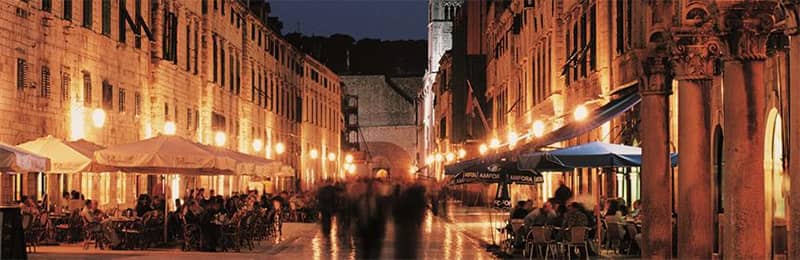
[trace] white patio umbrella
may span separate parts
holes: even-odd
[[[92,170],[93,160],[93,152],[103,148],[103,147],[84,140],[77,142],[65,142],[64,140],[50,136],[46,136],[18,145],[19,147],[50,159],[51,165],[47,173],[77,173]]]
[[[168,174],[197,175],[233,175],[236,169],[235,160],[220,155],[208,150],[204,145],[193,142],[181,137],[163,135],[152,138],[125,144],[114,145],[94,153],[95,160],[98,164],[113,167],[125,172],[133,172],[149,174]]]
[[[196,143],[182,137],[161,135],[156,137],[126,144],[114,145],[94,153],[95,160],[99,164],[113,167],[125,172],[132,172],[148,174],[176,174],[192,176],[205,175],[233,175],[236,170],[236,162],[232,159],[211,151],[204,145]],[[167,240],[167,224],[168,208],[166,204],[173,198],[165,199],[164,216],[164,239]],[[167,186],[165,180],[162,185]]]
[[[268,177],[273,172],[279,171],[282,165],[281,162],[277,161],[250,155],[228,149],[210,146],[203,146],[210,151],[220,156],[232,159],[235,163],[235,172],[237,175],[241,175],[257,177]]]
[[[1,143],[0,144],[0,172],[14,172],[18,173],[33,172],[47,172],[50,166],[50,160],[47,158],[21,148]]]

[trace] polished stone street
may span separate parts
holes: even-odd
[[[90,249],[85,251],[78,245],[45,246],[38,248],[37,252],[29,255],[30,259],[162,259],[166,258],[175,259],[273,259],[355,259],[357,253],[352,235],[340,232],[334,224],[329,236],[324,235],[318,224],[294,223],[287,223],[284,227],[284,240],[276,244],[263,242],[252,251],[216,253],[198,252],[185,252],[175,249],[137,250],[133,251],[125,250],[118,251]],[[418,249],[418,255],[420,259],[495,259],[492,255],[484,250],[479,241],[464,233],[459,226],[427,213],[421,228],[422,235]],[[381,259],[394,259],[395,250],[394,227],[389,220],[381,254]]]

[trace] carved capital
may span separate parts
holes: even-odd
[[[672,49],[672,53],[671,59],[675,74],[675,79],[680,80],[707,80],[712,79],[715,73],[717,64],[723,52],[723,44],[718,37],[707,31],[694,31],[690,30],[676,34],[675,41],[676,42]]]
[[[649,95],[669,95],[672,93],[671,88],[667,83],[670,81],[672,72],[668,54],[663,51],[653,50],[645,57],[640,61],[642,72],[641,70],[642,81],[639,85],[639,93],[644,96]]]
[[[757,1],[737,4],[727,8],[725,16],[724,29],[728,34],[727,39],[731,48],[731,54],[735,58],[741,60],[763,60],[767,58],[767,43],[770,33],[774,30],[775,24],[775,17],[774,12],[777,5],[776,1]]]

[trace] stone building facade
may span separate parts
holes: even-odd
[[[41,0],[21,1],[7,0],[0,3],[3,20],[0,24],[2,58],[0,118],[6,125],[0,132],[0,141],[16,144],[48,135],[70,140],[84,139],[103,145],[126,143],[162,134],[166,125],[175,123],[176,134],[202,143],[219,145],[231,149],[279,160],[295,169],[301,168],[304,143],[325,142],[318,145],[338,158],[341,127],[340,103],[341,91],[338,76],[291,45],[267,25],[268,6],[247,1],[213,0],[194,1],[116,0],[111,1]],[[75,181],[63,181],[72,189],[83,189],[101,182],[108,187],[99,189],[111,192],[126,186],[124,194],[151,191],[162,181],[155,177],[116,176],[75,177]],[[41,189],[32,178],[2,176],[4,201],[21,194],[32,194]],[[214,187],[220,192],[246,188],[246,182],[237,178],[182,179],[181,183],[195,183],[199,186]],[[300,182],[293,178],[272,181],[277,189],[293,189]],[[326,122],[309,125],[303,123],[310,118],[325,118]],[[104,124],[95,124],[96,118],[104,114]],[[303,183],[314,183],[306,178]]]
[[[346,95],[358,96],[358,115],[360,158],[356,158],[359,163],[357,174],[362,175],[373,174],[382,169],[387,170],[390,177],[404,179],[411,176],[409,172],[415,172],[418,159],[417,150],[418,131],[417,94],[422,90],[422,77],[391,77],[380,75],[366,75],[364,76],[341,76]]]
[[[524,147],[537,125],[549,132],[571,120],[575,112],[583,108],[593,109],[627,93],[639,93],[642,103],[597,128],[574,138],[553,144],[551,149],[595,141],[640,146],[644,149],[641,169],[586,169],[565,173],[545,173],[545,183],[539,187],[540,200],[551,196],[555,185],[560,179],[573,189],[577,196],[620,197],[630,202],[641,199],[643,206],[643,258],[799,258],[800,206],[790,188],[800,186],[800,152],[798,107],[795,71],[800,60],[800,47],[797,35],[799,6],[793,1],[597,1],[567,0],[559,1],[514,0],[510,1],[488,1],[485,32],[487,49],[486,94],[493,118],[491,134],[484,139],[483,144],[496,143],[497,149]],[[670,167],[669,155],[672,151],[681,154],[677,167]],[[676,215],[674,231],[668,223]],[[449,64],[446,57],[441,64]]]

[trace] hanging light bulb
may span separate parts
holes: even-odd
[[[490,142],[490,147],[494,149],[498,148],[500,145],[500,140],[497,138],[492,138]]]
[[[317,149],[311,149],[309,153],[310,158],[313,159],[317,159],[319,155]]]
[[[348,153],[345,157],[345,162],[349,164],[353,162],[354,158],[353,155],[349,154]]]
[[[532,132],[534,136],[538,138],[539,137],[543,136],[545,129],[545,124],[540,120],[535,120],[532,126]]]
[[[446,155],[446,159],[448,162],[452,162],[455,158],[455,154],[452,152],[448,152]]]
[[[327,157],[329,161],[334,161],[336,159],[336,155],[334,153],[330,152]]]
[[[175,123],[171,121],[167,121],[164,125],[164,134],[167,135],[175,135],[176,131],[176,125]]]
[[[97,108],[93,110],[92,115],[93,124],[96,128],[100,128],[104,126],[105,121],[106,117],[106,114],[104,110],[100,108]]]
[[[252,144],[255,152],[260,152],[263,147],[263,143],[262,140],[258,139],[254,139]]]
[[[283,143],[277,143],[275,146],[275,152],[280,155],[281,154],[284,152],[285,152],[285,147]]]
[[[479,147],[479,152],[482,156],[483,155],[488,151],[488,146],[485,144],[481,144]]]
[[[513,147],[515,145],[519,138],[518,134],[512,130],[513,131],[509,131],[508,136],[508,142],[509,146]]]
[[[216,147],[217,146],[224,146],[226,142],[226,135],[225,133],[221,131],[217,131],[214,138]]]
[[[458,150],[458,158],[460,159],[465,157],[467,153],[465,149],[462,148]]]
[[[574,112],[574,119],[577,121],[582,121],[588,117],[589,113],[588,109],[584,105],[581,105],[577,106]]]

